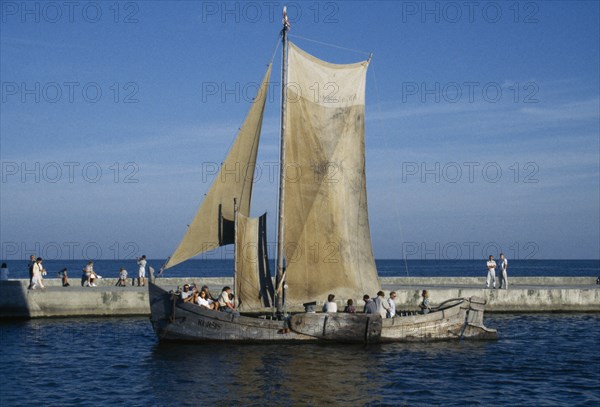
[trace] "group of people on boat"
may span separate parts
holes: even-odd
[[[384,291],[379,291],[373,299],[367,294],[363,295],[364,306],[363,313],[368,314],[380,314],[382,318],[393,318],[396,314],[396,302],[397,294],[395,291],[391,291],[389,296],[386,300]],[[333,313],[337,312],[337,305],[334,294],[329,294],[327,301],[323,304],[322,312]],[[427,290],[423,290],[422,295],[423,299],[419,306],[421,314],[427,314],[431,309],[429,302],[429,294]],[[356,313],[357,311],[353,299],[348,299],[347,304],[343,311],[346,313]]]
[[[179,294],[180,300],[184,303],[191,303],[207,309],[221,311],[235,314],[239,314],[235,304],[235,297],[230,286],[224,286],[219,296],[215,299],[210,292],[208,285],[203,285],[199,290],[196,284],[189,284],[185,283]]]

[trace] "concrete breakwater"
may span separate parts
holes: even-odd
[[[508,290],[484,289],[484,278],[457,277],[384,277],[379,280],[387,296],[393,289],[397,294],[396,302],[398,310],[417,310],[420,299],[420,290],[428,288],[432,305],[436,305],[448,299],[462,297],[479,296],[487,299],[486,312],[600,312],[600,288],[595,277],[514,277],[509,280],[511,284]],[[135,286],[115,287],[116,279],[106,278],[98,281],[99,287],[81,287],[75,279],[70,287],[62,287],[59,279],[46,279],[46,290],[27,290],[28,280],[18,280],[0,281],[0,318],[76,317],[81,316],[104,316],[149,315],[148,288]],[[225,285],[233,286],[233,278],[161,278],[156,282],[168,289],[175,289],[186,283],[207,284],[215,295]],[[288,304],[288,311],[298,311],[302,309],[301,304]],[[361,293],[357,293],[355,302],[362,308]],[[339,307],[343,309],[346,299],[338,298]],[[315,299],[320,305],[325,299]]]

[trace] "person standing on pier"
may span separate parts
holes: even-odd
[[[138,274],[138,278],[137,285],[140,286],[145,286],[146,278],[146,269],[145,271],[146,263],[146,255],[142,255],[142,257],[137,259],[137,263],[139,267]]]
[[[43,285],[42,272],[43,272],[42,259],[41,257],[38,257],[33,265],[33,274],[31,286],[31,289],[35,289],[38,287],[45,289],[45,286]]]
[[[508,262],[503,253],[500,253],[499,271],[500,273],[499,280],[500,278],[499,287],[501,289],[508,289],[507,270]]]
[[[28,262],[28,267],[30,282],[28,288],[31,289],[33,285],[32,281],[33,277],[33,267],[36,261],[36,259],[35,255],[32,254],[30,257],[29,264]]]
[[[487,263],[487,267],[488,271],[486,281],[486,288],[490,288],[490,286],[495,289],[496,287],[496,263],[494,260],[492,255],[490,255],[488,260]]]
[[[2,263],[1,267],[0,268],[0,280],[8,280],[9,275],[9,271],[8,267],[6,263]]]

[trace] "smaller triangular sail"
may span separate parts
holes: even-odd
[[[236,238],[236,285],[235,289],[240,311],[246,311],[259,310],[272,305],[274,294],[274,289],[268,263],[266,229],[266,213],[259,218],[250,218],[238,213],[237,217]]]
[[[237,198],[239,214],[249,215],[254,174],[258,147],[271,69],[269,65],[261,86],[243,125],[221,168],[203,202],[179,245],[166,264],[164,270],[199,254],[233,242],[232,224],[234,217],[233,201]]]

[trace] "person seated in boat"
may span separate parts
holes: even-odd
[[[211,300],[215,302],[218,301],[212,295],[209,290],[209,288],[207,285],[203,285],[201,288],[201,291],[205,291],[206,295],[208,300]]]
[[[219,309],[219,305],[218,301],[214,299],[214,298],[210,293],[208,289],[208,286],[204,285],[203,285],[199,294],[200,296],[200,293],[204,293],[206,301],[216,310]]]
[[[371,299],[370,299],[369,295],[365,294],[363,297],[363,301],[365,302],[364,311],[364,313],[369,314],[376,314],[377,312],[377,306],[375,302]]]
[[[422,301],[419,305],[421,315],[422,314],[427,314],[429,313],[431,309],[429,301],[429,294],[427,290],[423,290],[422,292],[422,296],[423,300]]]
[[[66,287],[70,286],[69,282],[68,281],[68,273],[67,268],[63,268],[58,274],[58,275],[61,279],[63,288],[64,287]]]
[[[385,300],[385,295],[383,291],[378,291],[377,296],[374,300],[375,303],[377,307],[377,311],[384,319],[386,318],[389,307],[389,305],[386,299]]]
[[[117,281],[116,286],[118,286],[125,287],[127,284],[127,278],[128,274],[126,270],[122,266],[119,271],[119,277]]]
[[[237,313],[237,309],[236,311],[235,305],[232,301],[229,296],[231,293],[231,288],[227,286],[225,286],[222,291],[220,295],[218,300],[219,308],[222,312],[223,311],[231,313]]]
[[[337,305],[334,300],[335,299],[335,295],[334,294],[330,294],[329,293],[327,302],[324,305],[322,310],[323,312],[332,313],[336,313],[337,311]]]
[[[354,305],[353,304],[353,300],[348,298],[346,307],[344,308],[344,312],[347,313],[356,313],[356,309]]]
[[[207,295],[206,291],[201,290],[196,298],[196,303],[201,307],[213,310],[218,309],[218,304],[215,302],[209,299],[207,299]]]
[[[193,303],[196,302],[196,293],[192,290],[190,289],[190,285],[188,284],[184,284],[183,289],[183,290],[180,294],[180,298],[184,303],[191,302]]]

